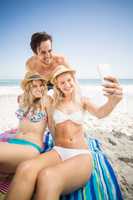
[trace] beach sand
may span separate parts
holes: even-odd
[[[109,116],[103,119],[97,119],[90,115],[86,114],[85,123],[86,137],[93,137],[98,139],[102,143],[102,147],[104,151],[108,157],[113,166],[113,167],[117,174],[124,195],[124,199],[130,200],[133,199],[133,178],[132,180],[133,172],[133,108],[132,104],[133,100],[133,95],[128,96],[124,96],[123,100]],[[22,91],[18,88],[13,88],[12,90],[7,87],[5,91],[2,87],[0,90],[0,111],[1,115],[0,120],[0,132],[16,127],[18,122],[14,113],[17,108],[17,97]],[[104,102],[104,98],[99,97],[99,89],[96,91],[93,87],[88,88],[82,88],[84,94],[90,95],[92,100],[97,104],[101,104]],[[98,96],[94,95],[97,92]],[[1,197],[0,195],[0,199],[2,199]]]
[[[4,200],[5,195],[1,193],[0,194],[0,200]]]

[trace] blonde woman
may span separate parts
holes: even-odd
[[[15,136],[15,138],[8,139],[8,141],[6,142],[0,142],[0,171],[3,172],[14,172],[18,164],[21,162],[35,157],[41,153],[43,148],[43,137],[44,131],[47,125],[47,115],[45,107],[46,87],[46,82],[40,75],[31,73],[28,72],[25,76],[24,79],[21,84],[23,90],[23,94],[19,97],[19,108],[16,112],[17,117],[19,120],[18,130]]]
[[[77,90],[77,86],[74,75],[75,73],[74,69],[69,69],[62,65],[55,70],[53,75],[52,82],[54,85],[54,94],[53,99],[50,103],[50,107],[52,111],[52,117],[54,128],[54,136],[55,145],[51,151],[40,155],[34,159],[25,162],[20,165],[17,170],[13,181],[10,188],[6,199],[9,200],[22,200],[30,200],[36,185],[36,192],[35,199],[40,200],[58,200],[62,194],[67,194],[85,185],[85,184],[89,179],[92,173],[92,165],[93,159],[84,136],[83,124],[84,120],[84,111],[87,111],[100,118],[104,117],[109,114],[122,98],[122,91],[116,79],[112,77],[109,77],[110,83],[105,86],[105,94],[108,98],[108,102],[99,108],[94,105],[87,99],[82,99],[79,95]]]

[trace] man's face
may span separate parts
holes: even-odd
[[[38,57],[44,64],[49,65],[52,61],[52,44],[50,40],[46,40],[48,41],[43,41],[41,42],[39,47],[37,49],[37,55]]]

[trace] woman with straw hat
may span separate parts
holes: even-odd
[[[6,142],[0,142],[0,171],[3,172],[14,172],[18,164],[21,162],[35,157],[42,152],[43,146],[43,137],[44,131],[47,125],[47,114],[45,109],[46,87],[46,82],[39,74],[35,74],[28,72],[25,76],[21,83],[21,88],[22,86],[23,93],[19,98],[19,108],[16,112],[16,115],[19,120],[19,124],[17,130],[17,134],[16,132],[15,138],[11,138]]]
[[[122,91],[116,79],[112,77],[107,78],[111,82],[104,87],[105,93],[109,100],[102,107],[98,108],[94,105],[87,99],[83,99],[79,96],[77,84],[75,80],[75,71],[62,65],[61,65],[54,71],[52,80],[51,80],[54,85],[54,91],[53,98],[51,102],[52,118],[54,127],[53,136],[55,145],[51,151],[45,153],[40,155],[36,158],[29,161],[26,161],[19,166],[16,172],[16,174],[12,182],[9,192],[7,196],[7,200],[17,199],[21,200],[30,200],[36,185],[36,192],[35,199],[44,200],[58,200],[62,194],[67,194],[85,185],[85,184],[89,179],[92,173],[93,169],[93,160],[92,155],[89,151],[87,142],[84,136],[84,131],[83,127],[84,119],[84,111],[87,111],[100,118],[104,117],[109,114],[122,98]],[[112,194],[112,199],[119,200],[123,198],[116,198],[118,197],[116,193]],[[113,97],[111,96],[113,91]],[[21,185],[17,184],[21,182]],[[95,189],[98,191],[99,188]]]

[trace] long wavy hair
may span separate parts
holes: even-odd
[[[44,87],[43,91],[42,96],[41,98],[34,98],[32,94],[33,81],[37,81],[35,80],[31,80],[27,82],[27,85],[26,83],[23,89],[24,91],[22,95],[20,96],[19,101],[20,107],[23,108],[24,111],[27,112],[31,109],[34,111],[36,110],[40,111],[44,110],[46,98],[47,89],[46,82],[45,80],[41,80],[41,79],[39,80],[43,82],[42,83]]]
[[[58,107],[63,100],[64,98],[64,94],[60,89],[59,87],[58,89],[57,80],[57,76],[54,81],[54,86],[53,91],[54,89],[53,96],[53,104],[55,108]],[[81,99],[80,90],[77,80],[75,78],[74,74],[71,72],[64,72],[64,74],[67,73],[69,73],[73,79],[74,81],[74,89],[72,93],[72,101],[77,104],[81,107]],[[58,77],[60,76],[59,74]]]

